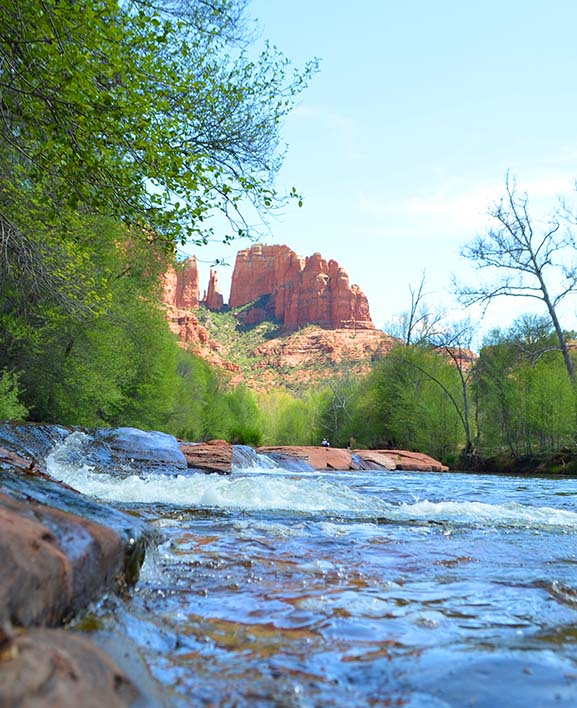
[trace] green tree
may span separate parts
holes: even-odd
[[[0,372],[0,420],[24,419],[27,414],[27,410],[20,400],[20,396],[18,376],[6,369]]]
[[[564,359],[558,348],[555,334],[547,318],[522,317],[508,331],[495,330],[487,337],[481,350],[474,377],[474,389],[478,404],[479,445],[483,455],[489,456],[508,451],[515,459],[525,455],[542,455],[558,451],[565,446],[574,447],[574,424],[577,401],[574,388],[567,377]]]
[[[399,346],[392,350],[386,358],[377,364],[360,385],[354,401],[350,433],[360,444],[375,448],[386,447],[395,447],[419,450],[445,460],[453,461],[465,442],[465,438],[459,401],[461,383],[457,370],[447,358],[432,350],[421,346]]]
[[[3,182],[13,184],[19,192],[42,181],[45,220],[57,222],[63,208],[83,209],[112,216],[149,229],[170,248],[176,239],[206,240],[209,229],[204,222],[208,213],[216,208],[232,220],[232,237],[245,232],[240,203],[247,196],[261,214],[272,206],[277,196],[271,182],[280,164],[278,149],[280,125],[314,68],[314,63],[291,73],[286,59],[274,47],[266,46],[258,56],[251,56],[242,29],[244,4],[243,0],[190,0],[183,2],[145,0],[77,2],[54,0],[6,0],[0,19],[0,78],[1,102],[0,161]],[[22,257],[29,256],[26,243],[35,236],[27,223],[19,223],[0,201],[0,223],[3,242]]]

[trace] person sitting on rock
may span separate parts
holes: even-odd
[[[330,447],[330,442],[325,438],[323,438],[321,445],[324,447]]]

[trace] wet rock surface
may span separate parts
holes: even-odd
[[[0,493],[0,566],[2,570],[0,577],[0,621],[24,627],[42,624],[54,626],[75,614],[104,592],[117,589],[125,582],[124,573],[126,568],[127,552],[132,550],[130,543],[121,538],[113,529],[73,514],[32,502],[23,502]]]
[[[144,465],[147,469],[151,467],[171,467],[177,469],[186,469],[187,465],[186,460],[175,437],[171,435],[157,431],[144,431],[134,428],[123,427],[114,429],[97,431],[96,441],[105,444],[111,454],[111,462],[116,466],[125,467],[132,470]]]
[[[140,694],[136,687],[109,656],[80,634],[61,630],[35,629],[5,641],[0,647],[0,706],[30,708],[96,708],[118,708],[134,705]]]
[[[106,593],[122,590],[136,580],[150,534],[145,522],[106,505],[100,504],[46,476],[46,456],[54,444],[66,439],[71,431],[53,426],[15,425],[1,424],[0,430],[0,497],[0,706],[28,708],[94,706],[122,706],[155,704],[142,699],[134,684],[107,654],[80,634],[51,628],[61,625]]]
[[[283,458],[292,458],[304,463],[317,470],[397,470],[430,471],[447,471],[448,467],[428,455],[402,450],[356,450],[352,453],[344,449],[319,446],[271,446],[258,448],[257,451],[282,462]]]
[[[384,449],[382,450],[355,450],[355,454],[365,461],[377,466],[369,467],[369,469],[382,469],[416,471],[432,471],[437,472],[448,471],[449,468],[437,460],[423,453],[413,452],[404,450]]]
[[[267,454],[274,453],[296,458],[304,461],[314,469],[319,470],[325,470],[329,469],[338,470],[347,470],[352,469],[352,460],[351,453],[345,449],[317,446],[275,446],[270,447],[259,447],[257,452]]]
[[[223,440],[213,440],[205,443],[194,444],[192,443],[180,443],[180,448],[186,460],[188,468],[198,469],[203,471],[230,474],[232,470],[233,454],[233,446],[229,443]]]
[[[54,445],[61,442],[69,435],[71,431],[61,426],[26,423],[0,423],[0,466],[10,466],[10,460],[6,458],[8,452],[15,454],[21,460],[13,466],[21,467],[21,461],[27,458],[30,467],[43,468],[43,463],[47,455]]]

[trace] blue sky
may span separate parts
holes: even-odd
[[[521,190],[527,191],[536,221],[555,207],[558,194],[573,200],[577,175],[577,46],[575,39],[577,4],[570,0],[510,0],[474,2],[411,0],[401,2],[366,0],[356,3],[322,0],[279,2],[272,0],[252,0],[248,13],[258,20],[260,35],[277,45],[298,66],[314,56],[321,60],[320,70],[285,123],[283,137],[289,148],[278,182],[280,189],[295,186],[306,196],[302,210],[293,205],[271,223],[272,234],[265,243],[285,243],[303,257],[317,251],[338,261],[368,296],[374,322],[379,328],[408,306],[409,284],[415,285],[426,270],[430,303],[450,309],[456,307],[451,292],[451,274],[474,278],[458,249],[487,226],[487,207],[502,194],[507,169],[516,177]],[[530,304],[504,301],[491,307],[482,326],[507,325]],[[249,244],[242,243],[196,251],[201,260],[226,256],[232,267],[236,250]],[[562,311],[565,328],[577,328],[577,298]],[[219,278],[226,300],[232,268],[220,267]]]

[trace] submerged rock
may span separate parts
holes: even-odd
[[[157,431],[144,431],[134,428],[123,427],[114,429],[101,429],[94,435],[97,442],[105,443],[111,452],[111,460],[114,464],[135,469],[142,466],[151,467],[169,467],[179,470],[186,469],[187,463],[176,438],[171,435]]]

